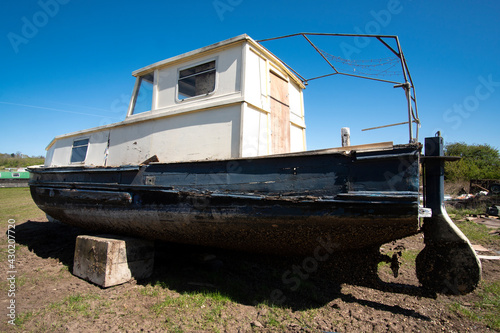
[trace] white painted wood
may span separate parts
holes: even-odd
[[[265,110],[269,110],[267,75],[268,71],[267,60],[253,48],[248,47],[246,51],[247,52],[246,61],[245,76],[246,80],[245,85],[246,88],[244,92],[245,98],[246,101],[259,108]]]
[[[251,42],[257,44],[256,42],[251,39],[248,35],[244,34],[201,48],[179,55],[160,61],[142,68],[133,72],[132,75],[137,77],[145,74],[155,69],[160,69],[164,67],[169,66],[174,63],[181,62],[185,63],[193,59],[197,59],[204,55],[208,53],[212,53],[217,52],[235,44],[241,44],[245,42]]]
[[[108,161],[108,165],[113,166],[117,166],[131,164],[138,164],[152,156],[150,151],[153,127],[153,122],[143,122],[132,125],[119,127],[111,130],[110,137],[110,143]]]
[[[47,149],[46,155],[44,163],[44,166],[59,165],[57,164],[53,164],[54,158],[55,146],[57,145],[53,145],[50,149]]]
[[[82,138],[89,138],[89,144],[86,158],[83,164],[91,166],[115,166],[140,163],[156,154],[160,162],[169,162],[234,158],[267,155],[271,153],[270,108],[270,69],[277,73],[288,85],[290,109],[290,120],[282,125],[290,127],[290,151],[297,152],[305,150],[305,125],[303,108],[302,83],[273,55],[245,34],[232,39],[165,60],[133,72],[136,77],[154,72],[152,111],[138,114],[131,114],[134,101],[133,95],[126,119],[121,122],[58,136],[47,147],[46,166],[70,165],[73,141]],[[179,100],[177,84],[180,70],[208,62],[216,61],[216,73],[215,90],[206,95]],[[134,94],[138,87],[136,83]]]
[[[239,157],[240,115],[240,105],[235,105],[217,109],[213,109],[201,112],[184,114],[153,123],[153,128],[152,143],[150,151],[150,156],[157,155],[160,162],[166,162],[223,159]]]
[[[109,131],[104,131],[100,132],[92,133],[89,139],[89,144],[87,152],[87,156],[85,162],[85,164],[89,165],[93,165],[100,166],[105,164],[106,150],[108,142],[108,138],[110,133]]]
[[[240,105],[236,105],[202,112],[180,114],[176,116],[117,128],[111,132],[108,165],[137,164],[156,154],[160,162],[169,162],[233,158],[239,156],[239,140],[233,140],[234,137],[239,137],[240,117]]]
[[[290,130],[291,142],[290,151],[293,152],[300,152],[305,150],[304,133],[305,129],[292,123],[290,126]]]
[[[294,116],[298,118],[301,118],[303,123],[303,107],[301,95],[302,95],[302,89],[297,86],[297,84],[290,80],[289,85],[289,98],[291,117]]]
[[[246,104],[244,110],[243,127],[242,131],[243,135],[242,144],[242,150],[241,157],[247,157],[260,156],[269,154],[270,137],[268,116],[269,118],[269,113],[263,110],[255,108],[252,105]]]
[[[197,104],[201,101],[207,102],[233,93],[241,92],[241,69],[242,65],[241,52],[241,46],[236,45],[218,54],[211,54],[183,63],[175,63],[158,70],[159,76],[158,80],[157,95],[158,93],[156,104],[158,109],[163,109],[180,107],[191,104]],[[182,100],[178,99],[177,83],[179,76],[179,71],[188,68],[208,62],[214,60],[216,61],[216,86],[214,92],[207,96],[198,96]]]
[[[50,166],[69,165],[73,140],[72,138],[63,138],[65,139],[56,140],[50,148],[47,153],[46,158],[45,165]]]

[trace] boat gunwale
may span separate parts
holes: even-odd
[[[81,172],[83,170],[90,172],[134,171],[137,171],[146,166],[171,165],[192,164],[229,162],[247,161],[268,159],[328,155],[349,156],[353,156],[360,162],[380,158],[399,158],[404,156],[413,155],[419,157],[422,146],[420,143],[413,143],[393,145],[391,141],[371,144],[321,149],[298,152],[257,156],[206,160],[181,161],[171,162],[154,162],[147,164],[124,165],[118,166],[95,166],[91,165],[73,166],[53,166],[37,165],[28,167],[27,170],[31,173]],[[359,154],[366,154],[380,151],[381,152],[400,150],[413,149],[415,152],[407,153],[400,153],[378,156],[356,156]]]

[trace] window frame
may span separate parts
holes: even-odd
[[[72,147],[71,146],[70,164],[84,164],[88,155],[89,148],[90,144],[90,137],[81,137],[73,140]],[[78,148],[86,146],[85,154],[82,161],[73,161],[73,156],[75,148]],[[86,140],[87,141],[85,145],[81,145],[75,146],[75,142],[81,141],[85,141]]]
[[[147,73],[136,77],[136,81],[133,90],[127,113],[127,117],[134,116],[147,113],[153,111],[156,107],[156,82],[158,74],[156,69],[152,71]],[[142,83],[144,77],[149,75],[153,75],[152,88],[151,110],[143,111],[138,113],[134,113],[136,106],[138,96]]]
[[[177,68],[177,75],[175,96],[176,102],[181,103],[190,100],[198,99],[207,97],[213,95],[217,91],[218,85],[218,78],[219,74],[218,69],[218,61],[219,63],[218,57],[214,57],[216,58],[211,58],[184,66]],[[214,68],[203,72],[184,77],[183,79],[188,77],[202,74],[207,73],[214,70],[214,86],[213,90],[207,93],[197,95],[184,98],[180,98],[180,90],[179,83],[181,79],[180,74],[182,71],[200,66],[206,64],[214,62]]]

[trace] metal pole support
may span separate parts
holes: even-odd
[[[473,291],[477,286],[481,278],[481,264],[475,252],[467,238],[448,216],[444,204],[444,162],[447,158],[443,155],[444,146],[443,139],[439,134],[435,137],[425,138],[425,155],[423,159],[425,183],[424,192],[424,207],[432,209],[432,217],[425,218],[423,227],[425,247],[418,255],[416,261],[417,276],[421,284],[432,291],[448,294],[463,294]]]

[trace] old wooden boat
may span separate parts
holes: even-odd
[[[398,39],[394,36],[373,36],[393,53],[401,64],[403,81],[393,83],[404,90],[408,103],[409,142],[397,145],[387,142],[310,151],[305,151],[305,126],[302,91],[308,81],[263,46],[245,34],[234,38],[147,66],[132,73],[137,79],[126,119],[121,122],[59,136],[49,144],[45,165],[31,168],[30,186],[33,199],[40,208],[53,218],[65,223],[90,229],[161,240],[275,254],[311,255],[320,243],[328,241],[331,251],[370,248],[420,232],[422,212],[428,216],[424,226],[428,248],[419,261],[421,281],[437,290],[450,281],[456,290],[467,292],[474,288],[480,276],[480,265],[466,238],[452,224],[442,206],[442,138],[430,138],[425,157],[421,155],[422,146],[418,141],[418,118],[414,88]],[[424,205],[419,201],[420,165],[423,160],[429,161],[427,188],[432,188],[432,194],[426,196]],[[290,36],[304,37],[331,67],[332,74],[356,75],[340,72],[310,40],[311,33]],[[462,250],[443,255],[451,246]],[[461,264],[441,264],[442,260],[455,263],[458,256]],[[323,34],[333,37],[347,35]]]

